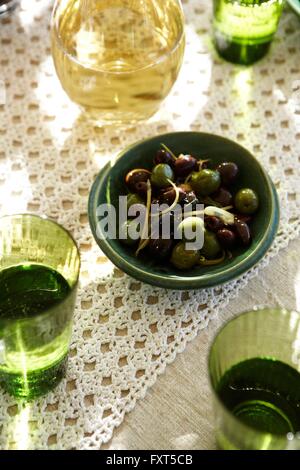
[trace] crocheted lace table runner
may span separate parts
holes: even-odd
[[[1,449],[18,448],[96,449],[109,440],[114,429],[164,370],[209,321],[242,289],[252,276],[263,276],[263,268],[278,251],[299,234],[300,178],[300,106],[299,85],[300,71],[299,52],[300,24],[298,18],[289,11],[284,14],[279,32],[268,56],[253,67],[245,68],[227,64],[218,58],[212,47],[210,35],[211,1],[185,0],[187,46],[184,64],[177,84],[161,110],[149,123],[137,125],[121,132],[111,128],[94,128],[81,119],[77,107],[70,102],[62,90],[54,72],[49,45],[49,23],[52,0],[23,0],[19,11],[0,25],[0,97],[5,104],[0,105],[0,213],[29,211],[50,216],[70,230],[78,242],[81,250],[83,263],[67,377],[54,392],[24,408],[19,407],[13,399],[0,392],[0,445]],[[168,291],[142,284],[118,271],[102,254],[92,238],[87,219],[87,201],[89,189],[100,167],[110,160],[126,145],[144,137],[175,130],[190,130],[217,133],[236,140],[253,152],[266,167],[279,192],[281,207],[281,226],[274,244],[261,263],[237,280],[223,286],[189,293]]]

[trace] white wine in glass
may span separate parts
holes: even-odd
[[[63,87],[69,97],[83,109],[87,116],[97,123],[126,123],[147,119],[157,111],[161,103],[169,93],[178,75],[182,63],[185,44],[183,11],[179,0],[57,0],[54,7],[51,30],[52,40],[52,52],[57,73]]]

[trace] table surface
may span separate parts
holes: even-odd
[[[124,449],[132,450],[143,449],[156,449],[160,450],[173,449],[215,449],[214,430],[214,419],[212,405],[212,400],[207,373],[207,358],[210,345],[214,336],[222,324],[240,312],[249,310],[255,305],[279,306],[291,309],[300,309],[300,239],[291,242],[289,246],[270,262],[269,266],[264,271],[263,276],[251,280],[248,285],[208,327],[200,333],[194,341],[188,345],[185,351],[177,357],[176,361],[168,367],[165,374],[159,378],[153,388],[149,390],[144,400],[138,402],[134,411],[129,414],[119,428],[115,430],[113,437],[110,442],[101,447],[108,450]]]
[[[70,102],[60,87],[51,60],[48,27],[53,0],[22,0],[19,13],[6,20],[0,28],[0,101],[2,80],[6,86],[7,102],[0,107],[0,211],[36,212],[53,218],[70,230],[80,247],[83,263],[67,377],[54,392],[34,404],[28,412],[28,436],[14,432],[24,417],[12,399],[0,393],[0,448],[72,448],[93,448],[114,449],[214,449],[213,414],[207,372],[207,356],[211,342],[220,325],[238,313],[259,304],[300,309],[300,283],[299,238],[277,254],[276,250],[296,235],[300,197],[299,186],[299,121],[292,107],[294,86],[299,75],[299,33],[297,16],[291,13],[285,17],[271,53],[253,68],[238,68],[220,61],[212,46],[209,28],[212,3],[208,0],[183,0],[187,21],[187,54],[181,74],[173,92],[154,121],[120,132],[108,129],[94,129],[80,118],[78,108]],[[247,274],[248,285],[242,278],[221,289],[193,292],[192,297],[139,284],[122,275],[102,256],[92,238],[88,223],[87,202],[89,188],[102,165],[126,145],[142,138],[174,130],[199,130],[228,136],[250,149],[265,165],[278,189],[281,200],[281,231],[270,251],[274,256],[267,267]],[[176,352],[184,349],[187,341],[194,337],[199,328],[204,328],[171,365]],[[151,388],[146,389],[165,368],[169,364]],[[227,295],[239,295],[227,303]],[[214,312],[218,315],[206,326]]]

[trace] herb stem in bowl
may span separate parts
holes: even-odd
[[[174,159],[175,161],[177,158],[173,152],[163,143],[161,143],[161,145],[165,151],[166,150]]]

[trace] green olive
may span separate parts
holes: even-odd
[[[221,250],[221,247],[217,237],[215,233],[206,230],[204,236],[204,243],[203,247],[201,251],[201,255],[208,259],[213,259],[217,257]]]
[[[128,209],[132,206],[137,204],[144,205],[146,205],[145,204],[142,198],[137,194],[133,193],[129,193],[127,196],[127,209]]]
[[[234,200],[235,206],[238,211],[243,214],[247,214],[249,215],[255,213],[258,208],[259,204],[259,200],[258,196],[255,191],[249,188],[243,188],[238,191],[236,195]]]
[[[188,217],[184,219],[183,219],[178,226],[178,230],[179,234],[183,234],[182,235],[183,240],[188,241],[190,242],[195,240],[197,236],[201,236],[199,235],[204,232],[204,220],[199,217]]]
[[[137,234],[140,228],[139,226],[140,224],[135,220],[128,220],[121,226],[120,231],[120,241],[124,244],[128,246],[134,246],[137,242],[139,238],[136,238],[136,232]]]
[[[187,250],[185,246],[185,242],[179,242],[173,249],[171,257],[171,263],[178,269],[182,270],[186,270],[190,269],[197,264],[200,258],[199,251],[195,250]]]
[[[192,173],[190,183],[192,187],[196,193],[202,196],[207,196],[218,190],[220,186],[221,182],[221,177],[219,172],[214,170],[206,169],[200,170],[202,171]]]
[[[162,163],[155,166],[152,171],[151,178],[151,184],[159,188],[162,188],[170,186],[170,184],[169,180],[173,181],[174,179],[174,173],[171,167],[167,164]]]

